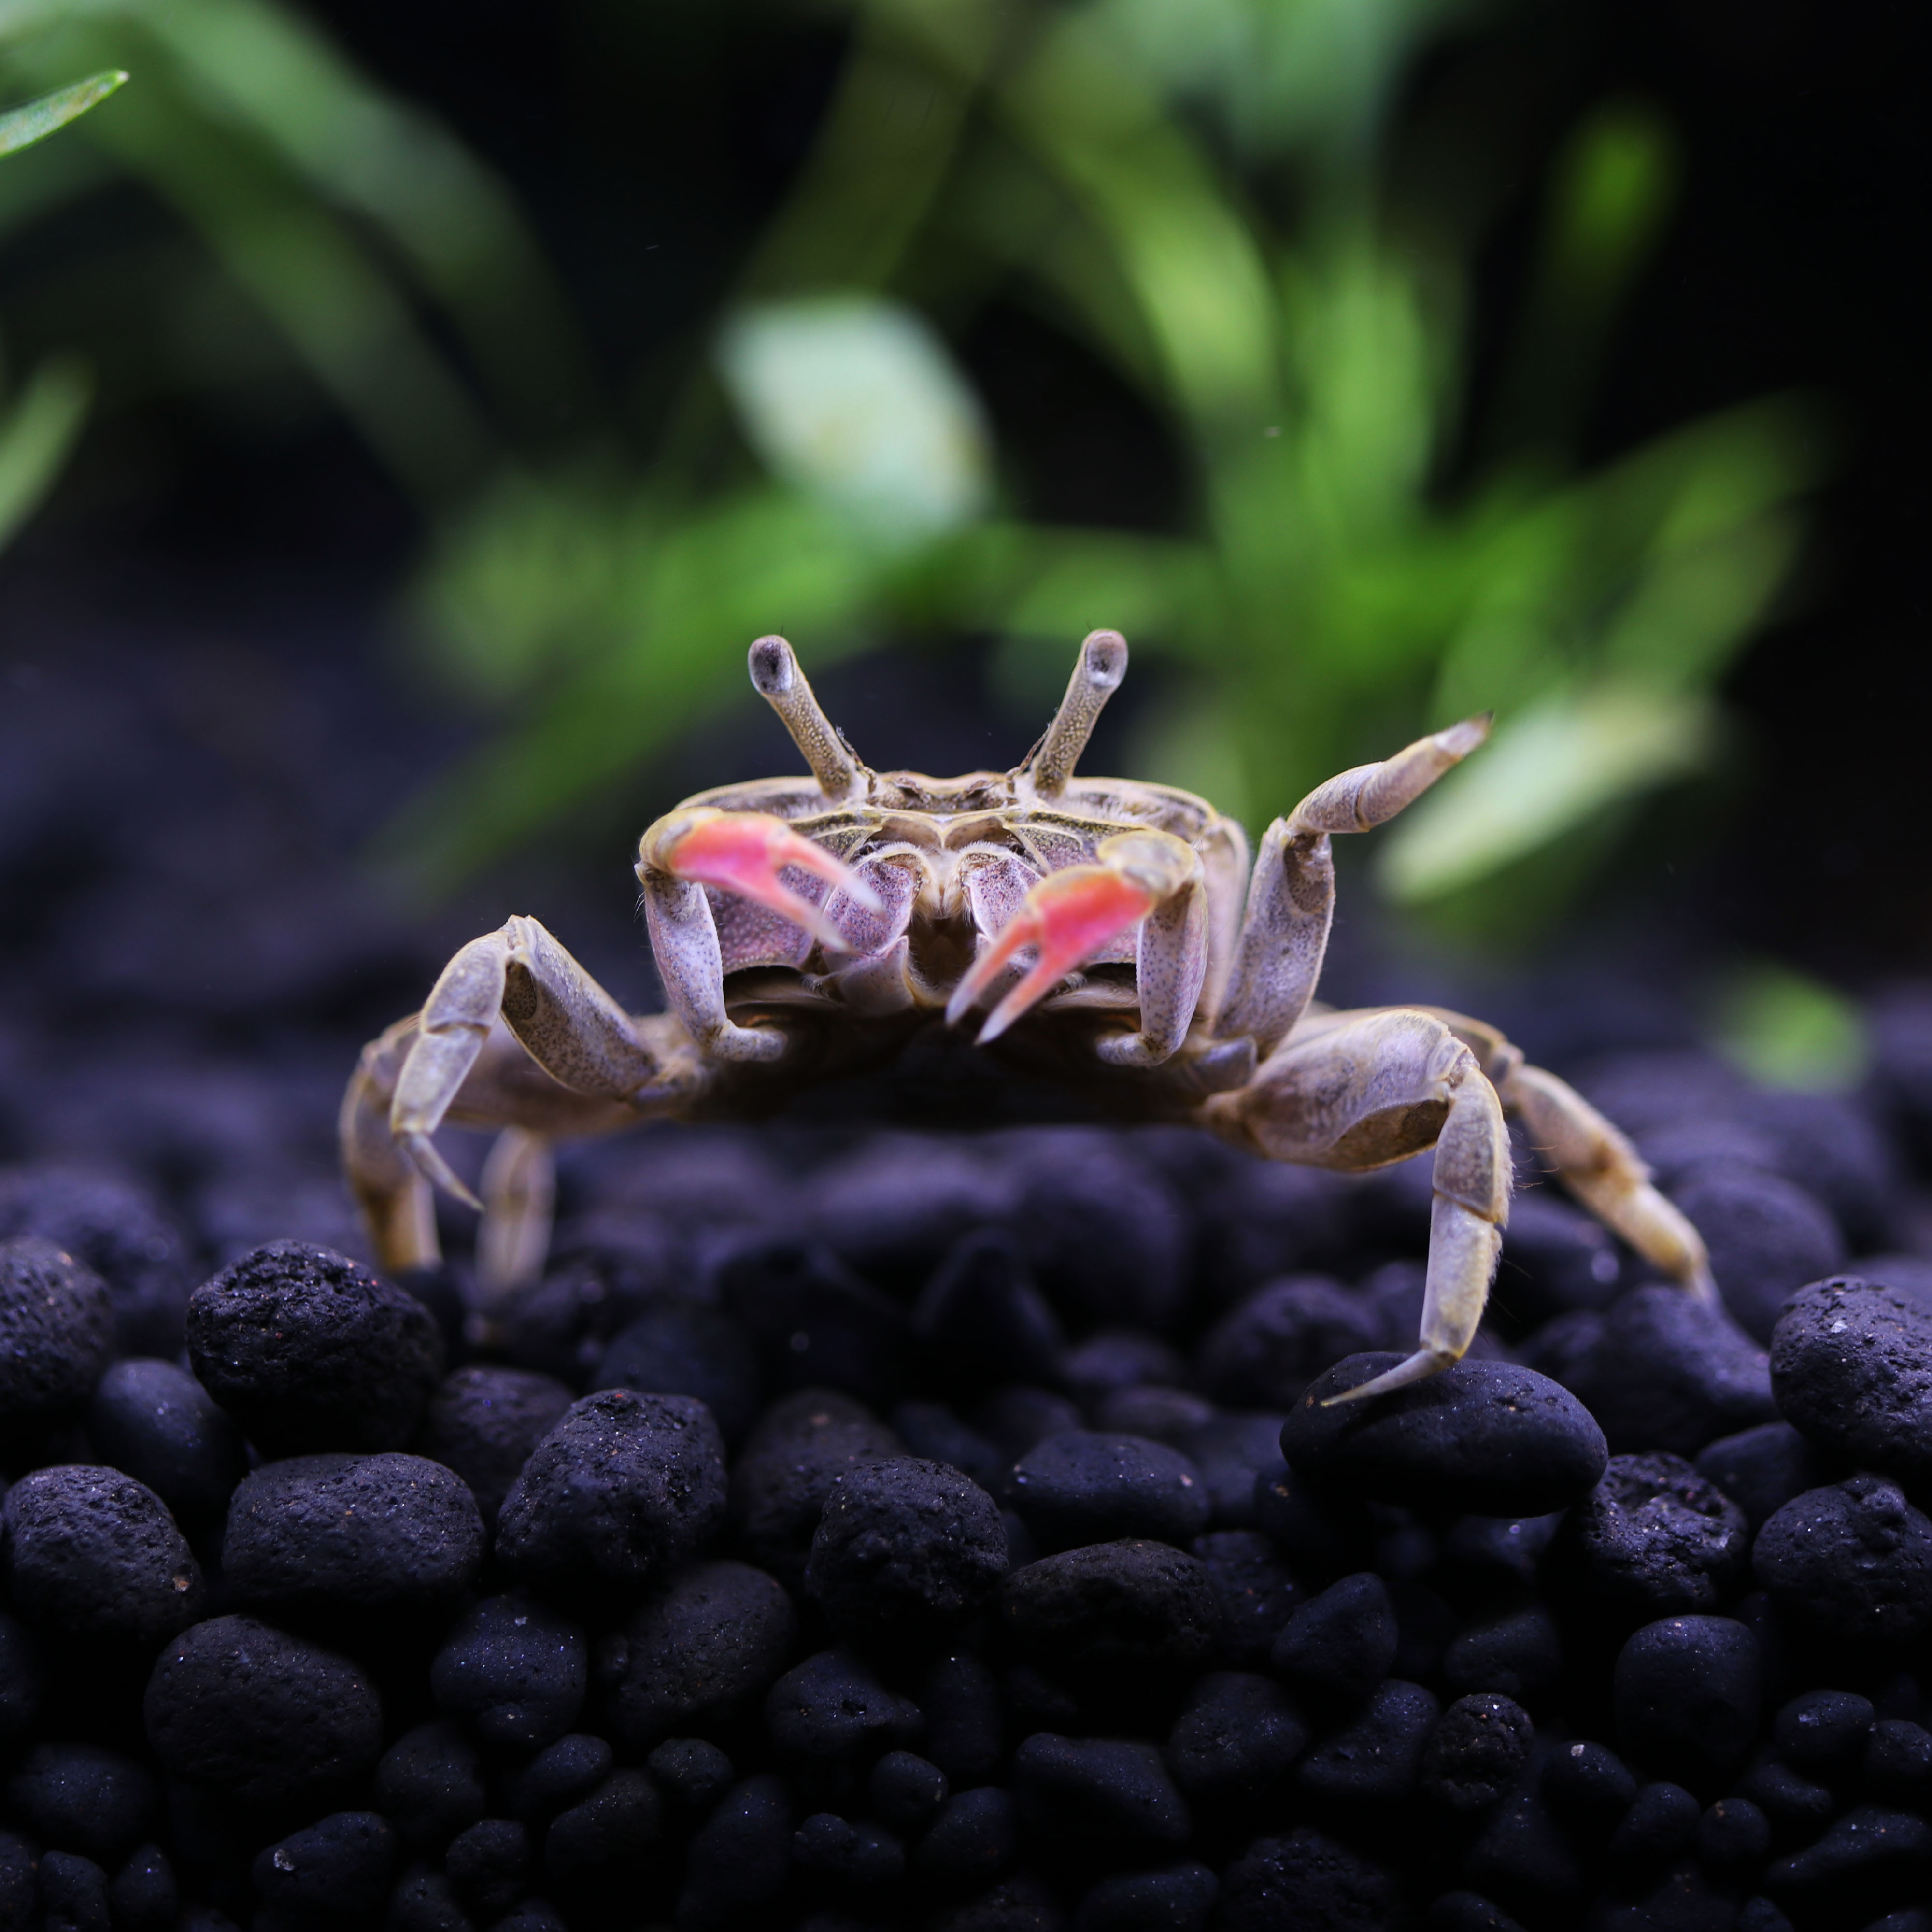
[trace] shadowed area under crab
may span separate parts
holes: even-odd
[[[947,779],[867,768],[824,714],[784,639],[767,636],[751,646],[751,679],[788,728],[812,776],[754,781],[699,794],[644,833],[635,870],[668,1012],[628,1016],[537,920],[519,915],[457,952],[423,1007],[366,1048],[341,1111],[344,1161],[384,1265],[402,1271],[436,1261],[432,1184],[482,1209],[478,1263],[486,1291],[499,1294],[540,1273],[549,1240],[553,1139],[607,1133],[650,1118],[743,1118],[770,1112],[807,1085],[896,1060],[915,1038],[989,1006],[976,1045],[1022,1072],[1058,1081],[1120,1118],[1190,1122],[1272,1160],[1361,1172],[1435,1148],[1429,1264],[1416,1352],[1331,1402],[1382,1394],[1439,1372],[1466,1353],[1480,1323],[1508,1215],[1511,1171],[1504,1112],[1520,1116],[1532,1146],[1570,1192],[1651,1262],[1702,1298],[1713,1294],[1703,1243],[1616,1127],[1484,1023],[1422,1006],[1330,1011],[1315,1001],[1334,900],[1331,837],[1386,823],[1484,741],[1487,718],[1468,720],[1327,782],[1266,830],[1252,866],[1243,830],[1201,798],[1157,784],[1076,776],[1076,761],[1128,662],[1120,635],[1096,630],[1084,641],[1064,700],[1043,736],[1018,766]],[[502,1130],[476,1199],[449,1170],[432,1139],[443,1122]]]

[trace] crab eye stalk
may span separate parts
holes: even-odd
[[[1018,776],[1029,782],[1034,795],[1049,800],[1062,794],[1103,707],[1124,678],[1128,660],[1127,643],[1119,632],[1105,629],[1092,632],[1085,638],[1065,694],[1045,734],[1021,767]]]
[[[820,706],[786,638],[772,634],[758,639],[749,649],[748,662],[752,683],[782,719],[827,797],[842,800],[850,796],[864,768]]]

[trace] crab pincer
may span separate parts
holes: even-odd
[[[852,947],[825,910],[787,886],[781,876],[786,868],[796,868],[824,881],[832,890],[871,911],[882,909],[878,896],[850,866],[798,833],[778,817],[763,812],[728,812],[701,806],[676,812],[651,828],[643,840],[639,870],[652,868],[679,879],[710,886],[758,903],[798,924],[829,950],[849,952]]]

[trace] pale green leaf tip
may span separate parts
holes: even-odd
[[[1720,1053],[1760,1085],[1801,1091],[1839,1092],[1857,1085],[1869,1064],[1869,1046],[1862,1018],[1855,1003],[1826,985],[1781,964],[1762,962],[1738,968],[1719,985],[1711,1004],[1710,1037]]]

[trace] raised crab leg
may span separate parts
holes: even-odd
[[[1268,828],[1256,862],[1228,986],[1214,1023],[1217,1039],[1252,1038],[1263,1058],[1286,1036],[1306,1009],[1319,978],[1333,915],[1334,889],[1331,836],[1370,830],[1390,820],[1483,742],[1490,722],[1485,716],[1470,719],[1415,742],[1385,760],[1352,769],[1325,782]]]
[[[1036,960],[995,1007],[978,1036],[982,1046],[998,1037],[1070,973],[1088,964],[1124,933],[1141,926],[1138,978],[1143,1022],[1139,1033],[1102,1042],[1102,1052],[1121,1064],[1153,1064],[1172,1055],[1186,1035],[1207,967],[1205,914],[1200,857],[1182,840],[1164,832],[1142,831],[1116,834],[1097,846],[1096,861],[1051,872],[1028,891],[1019,908],[983,949],[948,1001],[947,1021],[955,1024],[984,996],[1022,949],[1034,948]]]

